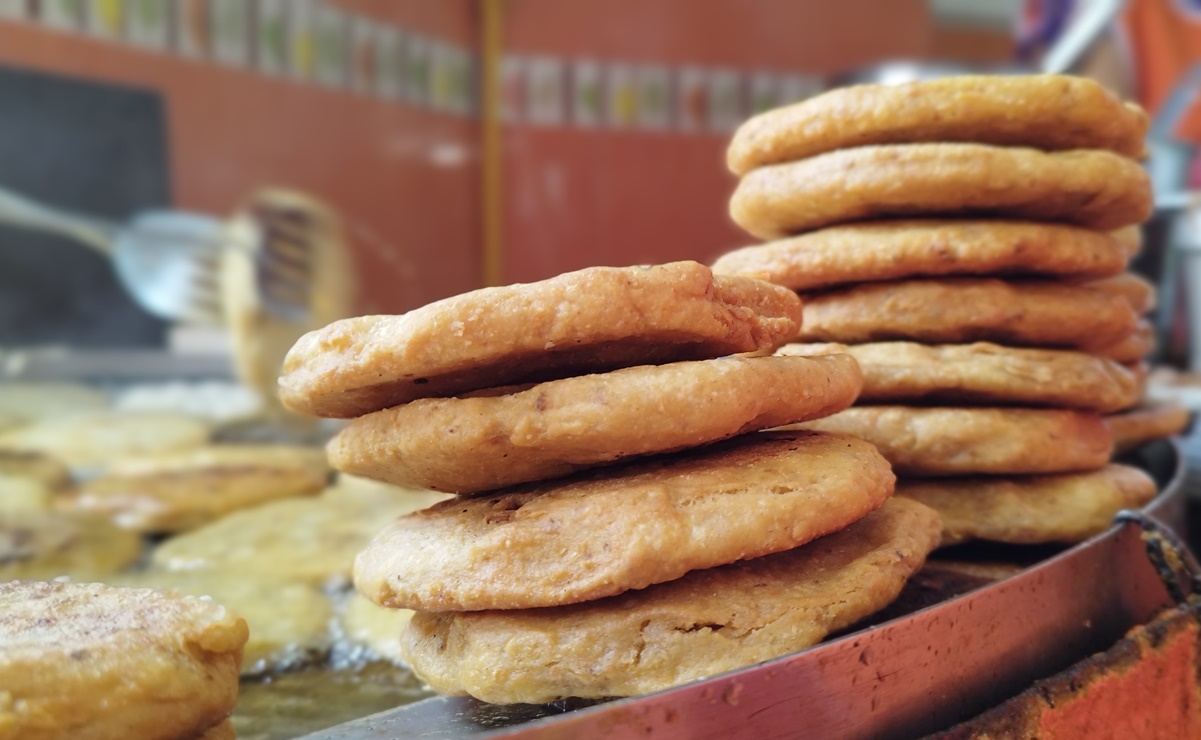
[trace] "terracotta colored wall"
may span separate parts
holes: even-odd
[[[1014,34],[1001,30],[949,26],[951,27],[934,27],[931,32],[929,57],[933,59],[946,59],[986,65],[1002,65],[1013,61],[1015,52]]]
[[[473,120],[236,69],[138,49],[24,23],[0,22],[0,63],[158,90],[163,94],[171,128],[169,135],[173,190],[178,206],[216,213],[227,213],[244,193],[263,184],[282,184],[311,192],[335,205],[349,224],[363,285],[361,312],[397,312],[479,285],[477,178],[473,154],[479,128]],[[347,8],[466,45],[474,45],[475,24],[471,0],[359,0],[342,4]]]
[[[753,241],[736,229],[726,216],[726,204],[735,182],[724,168],[724,149],[729,134],[539,128],[517,125],[507,129],[504,142],[505,224],[503,237],[506,281],[532,280],[593,264],[629,264],[688,258],[708,260],[722,251]],[[924,57],[928,43],[926,4],[923,0],[796,2],[773,0],[506,0],[504,38],[507,53],[739,68],[827,74],[889,57]]]

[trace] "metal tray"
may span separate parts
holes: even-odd
[[[1148,621],[1173,601],[1149,560],[1138,525],[1124,524],[1055,555],[1007,579],[987,585],[977,582],[947,600],[839,636],[812,648],[759,665],[649,695],[600,703],[492,706],[467,698],[434,697],[305,736],[311,740],[379,740],[385,738],[591,738],[595,737],[768,738],[803,736],[813,738],[892,738],[919,737],[946,728],[1014,696],[1031,684],[1115,643],[1129,628]],[[1143,512],[1187,540],[1185,467],[1176,442],[1160,441],[1145,445],[1129,459],[1155,476],[1162,492]]]

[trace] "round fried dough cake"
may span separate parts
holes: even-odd
[[[885,281],[916,277],[972,275],[1103,277],[1119,274],[1126,266],[1126,253],[1117,240],[1105,233],[1066,225],[1016,221],[984,220],[899,220],[838,225],[762,245],[742,248],[722,256],[713,265],[714,273],[757,277],[799,291],[819,290],[852,283]]]
[[[180,451],[154,454],[141,454],[116,460],[106,467],[106,472],[117,475],[141,475],[255,467],[269,469],[303,470],[326,478],[331,472],[323,450],[318,446],[279,444],[239,444],[211,444]]]
[[[894,500],[844,529],[796,549],[726,566],[696,571],[674,581],[596,601],[544,609],[453,613],[417,612],[403,636],[404,655],[415,672],[441,694],[468,694],[491,703],[542,703],[565,697],[609,697],[642,694],[760,662],[814,645],[830,632],[846,627],[890,603],[937,543],[940,526],[936,513],[909,500]]]
[[[592,600],[678,578],[688,572],[789,549],[843,527],[881,505],[892,493],[894,478],[886,461],[867,443],[845,436],[794,432],[750,434],[715,445],[563,479],[502,490],[489,495],[451,500],[392,522],[359,556],[355,564],[355,583],[360,592],[382,605],[425,611],[464,611],[555,606]]]
[[[1108,231],[1148,219],[1152,210],[1149,178],[1136,161],[1105,151],[1082,150],[1048,153],[1032,149],[994,147],[976,144],[900,144],[839,150],[799,161],[758,168],[742,178],[729,204],[733,221],[758,238],[774,239],[835,224],[874,218],[927,216],[994,217],[1061,222]]]
[[[16,581],[0,585],[0,712],[0,739],[49,740],[67,737],[94,740],[156,739],[169,740],[198,736],[222,722],[232,710],[237,699],[239,666],[248,634],[246,623],[222,606],[193,597],[145,589],[112,587],[101,584],[27,582]]]
[[[320,416],[351,418],[420,398],[445,396],[505,385],[540,381],[632,366],[708,358],[773,348],[794,335],[800,320],[800,301],[784,288],[748,278],[714,277],[707,267],[691,261],[657,266],[620,268],[597,267],[564,274],[541,282],[483,289],[439,301],[400,316],[367,316],[339,321],[302,337],[288,354],[280,381],[280,398],[293,411]]]
[[[1142,374],[1114,361],[1074,351],[1012,348],[981,342],[965,345],[926,345],[907,342],[885,342],[852,345],[793,343],[777,349],[777,355],[812,356],[846,352],[857,360],[865,381],[858,401],[872,403],[904,402],[1064,407],[1108,413],[1134,405],[1142,395]]]
[[[149,454],[183,450],[200,446],[208,441],[210,430],[208,425],[194,418],[177,414],[142,412],[98,412],[48,420],[0,434],[0,449],[40,452],[60,460],[73,468],[89,468],[100,467],[124,455]]]
[[[334,614],[333,603],[316,585],[300,581],[269,578],[232,570],[206,570],[184,571],[145,570],[103,579],[107,584],[168,590],[199,597],[208,597],[230,609],[246,621],[249,628],[249,638],[244,648],[240,675],[255,675],[270,671],[283,671],[307,664],[327,653],[331,646],[330,622]]]
[[[897,494],[920,502],[938,511],[943,523],[941,546],[947,546],[974,539],[1020,544],[1059,542],[1072,543],[1082,541],[1109,528],[1116,513],[1123,509],[1140,507],[1156,495],[1156,484],[1143,471],[1127,466],[1110,464],[1098,470],[1071,474],[995,478],[979,477],[930,480],[908,479],[897,483]]]
[[[0,450],[0,511],[27,510],[48,509],[70,484],[70,474],[67,468],[59,462],[40,453]]]
[[[961,76],[896,85],[867,84],[832,90],[799,103],[763,113],[748,120],[736,131],[726,155],[730,171],[740,176],[757,167],[791,161],[834,150],[868,145],[923,142],[971,142],[1008,146],[1026,146],[1042,150],[1107,149],[1135,159],[1143,155],[1148,119],[1141,107],[1120,100],[1095,81],[1080,77],[1056,75],[991,76]]]
[[[92,578],[116,572],[132,564],[142,554],[142,540],[138,535],[121,529],[102,519],[46,510],[0,511],[0,580],[21,579],[50,579],[65,575],[80,578]]]
[[[1154,325],[1146,319],[1140,319],[1132,331],[1116,340],[1089,345],[1083,348],[1085,352],[1101,357],[1108,358],[1121,363],[1139,363],[1156,349],[1156,335]]]
[[[57,460],[42,453],[0,449],[0,476],[31,479],[43,484],[54,491],[65,489],[71,482],[70,472],[67,467]]]
[[[48,509],[54,502],[55,498],[54,492],[42,482],[32,478],[8,475],[0,472],[0,512],[7,511],[19,511],[42,510]]]
[[[1179,434],[1188,426],[1191,417],[1188,409],[1179,402],[1166,402],[1150,403],[1120,413],[1107,416],[1105,420],[1114,438],[1115,454],[1130,451],[1149,441]]]
[[[889,283],[865,284],[810,296],[806,300],[800,342],[839,342],[852,344],[905,339],[934,344],[985,341],[1018,346],[1067,347],[1076,348],[1117,341],[1134,331],[1138,318],[1124,298],[1103,291],[1051,281],[1027,280],[1006,281],[980,278],[957,278],[937,280],[911,280]]]
[[[914,407],[906,406],[866,406],[850,408],[833,416],[801,424],[798,428],[853,435],[874,444],[899,474],[937,476],[978,474],[1013,474],[1071,472],[1101,468],[1108,462],[1112,449],[1112,437],[1102,417],[1096,413],[1056,409]]]
[[[386,522],[444,499],[445,495],[424,491],[406,491],[386,486],[350,487],[339,484],[317,497],[277,501],[234,513],[196,530],[167,539],[152,552],[151,561],[154,567],[170,570],[211,570],[261,579],[290,581],[299,580],[320,585],[332,581],[342,582],[350,578],[355,557]]]
[[[559,476],[629,457],[685,449],[751,431],[824,416],[851,405],[862,386],[856,362],[847,355],[816,358],[780,357],[734,357],[633,368],[548,382],[515,392],[493,396],[418,400],[407,405],[370,414],[350,422],[328,445],[329,461],[341,471],[394,483],[456,493],[470,493]]]
[[[113,465],[113,472],[81,483],[73,495],[64,499],[63,508],[107,517],[122,527],[144,533],[174,533],[192,529],[235,511],[278,499],[318,493],[326,487],[329,474],[320,448],[261,445],[207,447],[180,453],[131,460]]]

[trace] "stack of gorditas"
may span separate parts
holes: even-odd
[[[1135,405],[1140,399],[1150,338],[1144,315],[1155,303],[1151,285],[1124,270],[1138,246],[1137,225],[1151,214],[1150,184],[1137,160],[1144,152],[1145,113],[1084,78],[1044,75],[1021,77],[958,77],[892,87],[871,85],[840,89],[751,119],[736,133],[728,152],[729,167],[742,178],[730,205],[733,218],[751,234],[772,241],[730,252],[714,264],[718,275],[754,275],[800,292],[805,302],[802,331],[779,354],[806,356],[848,351],[864,369],[864,389],[856,407],[802,427],[851,434],[876,444],[900,477],[896,492],[934,507],[944,518],[944,545],[975,538],[1017,543],[1078,541],[1106,528],[1117,510],[1142,504],[1156,493],[1152,480],[1138,469],[1110,463],[1114,443],[1105,417]]]
[[[795,292],[748,277],[716,277],[700,263],[683,262],[641,268],[591,268],[536,283],[475,291],[396,316],[370,316],[340,321],[301,339],[288,356],[280,382],[284,403],[304,413],[352,419],[327,448],[333,466],[355,475],[458,494],[454,498],[389,523],[354,563],[358,591],[382,606],[416,610],[402,637],[402,653],[418,675],[441,693],[472,695],[496,703],[543,702],[560,698],[634,695],[751,664],[806,647],[888,604],[937,543],[940,524],[933,510],[911,501],[889,500],[895,485],[889,465],[870,444],[846,435],[811,431],[759,431],[829,416],[853,403],[862,383],[856,362],[844,353],[812,358],[770,355],[800,330],[801,304]]]

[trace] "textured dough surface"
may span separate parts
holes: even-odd
[[[807,297],[800,340],[854,344],[893,340],[911,340],[935,344],[985,341],[1016,346],[1070,347],[1077,348],[1118,341],[1135,330],[1138,318],[1123,297],[1102,291],[1053,281],[1031,280],[1007,281],[979,278],[959,278],[936,280],[912,280],[890,283],[864,284]]]
[[[417,612],[404,634],[403,650],[414,671],[442,694],[468,694],[492,703],[541,703],[568,696],[596,698],[646,693],[760,662],[812,646],[832,631],[846,627],[890,603],[938,542],[940,523],[934,511],[908,500],[892,499],[879,509],[841,531],[792,550],[721,567],[695,571],[675,581],[597,601],[543,609],[452,613]]]
[[[858,401],[870,403],[904,402],[1063,407],[1106,413],[1129,407],[1141,398],[1143,374],[1111,360],[1073,351],[1014,348],[981,342],[965,345],[925,345],[908,342],[885,342],[852,345],[795,343],[782,346],[776,354],[810,356],[846,352],[857,360],[865,381]]]
[[[819,290],[852,283],[885,281],[916,277],[971,275],[1012,276],[1108,277],[1125,270],[1127,258],[1123,245],[1106,233],[1061,224],[992,220],[897,220],[838,225],[761,245],[744,247],[721,256],[713,265],[714,273],[757,277],[799,291]]]
[[[735,222],[757,238],[774,239],[835,224],[866,219],[926,216],[1002,217],[1026,220],[1062,222],[1106,231],[1145,221],[1152,214],[1150,179],[1136,161],[1103,150],[1079,150],[1049,153],[1032,149],[995,147],[976,144],[902,144],[839,150],[798,161],[764,167],[748,173],[739,183],[730,203],[730,213]]]
[[[27,582],[15,581],[0,585],[0,738],[7,740],[48,740],[69,737],[84,740],[122,740],[133,738],[170,740],[199,735],[225,720],[237,700],[239,666],[248,633],[246,623],[223,606],[196,598],[148,589],[111,587],[101,584]]]
[[[382,605],[425,611],[465,611],[543,607],[589,601],[679,578],[685,573],[789,549],[846,526],[881,505],[892,493],[894,478],[887,462],[867,443],[845,436],[795,432],[748,434],[723,443],[560,480],[497,491],[489,495],[455,499],[394,521],[356,559],[355,580],[359,591]]]
[[[1111,464],[1096,471],[1058,475],[1011,477],[938,479],[934,480],[908,479],[897,483],[897,494],[920,502],[938,511],[943,523],[942,546],[978,539],[1017,544],[1031,544],[1053,542],[1073,543],[1082,541],[1109,528],[1116,513],[1123,509],[1140,507],[1155,497],[1156,485],[1143,471],[1127,466]]]
[[[913,407],[904,406],[856,406],[827,418],[797,425],[802,428],[857,436],[874,444],[900,475],[926,475],[1009,474],[1071,472],[1101,468],[1109,461],[1113,440],[1102,416],[1094,413],[1056,409]]]
[[[421,400],[354,419],[327,445],[331,464],[344,472],[403,485],[457,493],[469,493],[558,476],[629,457],[684,449],[756,430],[828,415],[852,404],[861,386],[861,375],[853,358],[835,355],[821,358],[735,357],[629,368],[605,373],[546,382],[521,391],[489,396]]]
[[[876,144],[927,142],[969,142],[1050,150],[1081,149],[1107,149],[1129,157],[1142,157],[1149,118],[1139,106],[1123,102],[1092,79],[1060,75],[1031,75],[1027,76],[961,76],[896,85],[867,84],[831,90],[808,100],[754,116],[737,130],[727,152],[729,170],[740,176],[759,166],[791,161],[838,149]]]
[[[795,333],[800,319],[800,300],[784,288],[744,277],[714,277],[708,268],[692,261],[648,267],[593,267],[534,283],[483,289],[439,301],[399,316],[367,316],[342,320],[302,337],[288,354],[279,383],[281,400],[292,410],[312,415],[350,418],[420,398],[444,396],[519,383],[534,382],[631,366],[701,359],[774,348]]]

